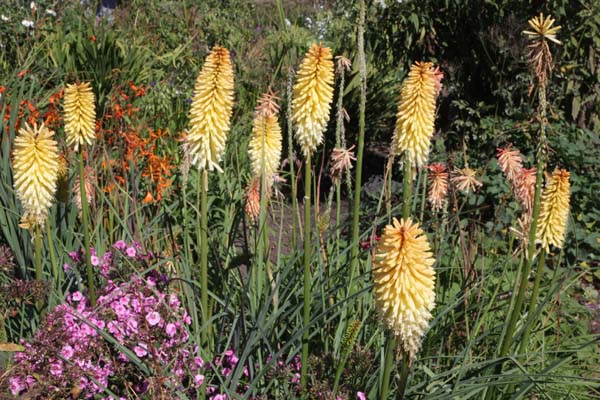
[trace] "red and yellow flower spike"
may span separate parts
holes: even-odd
[[[293,88],[292,117],[296,130],[296,138],[305,156],[311,155],[323,139],[323,133],[329,120],[330,106],[333,98],[334,66],[331,49],[314,43],[304,57],[297,75],[296,83]]]
[[[233,107],[234,87],[233,70],[229,52],[226,48],[215,46],[207,57],[204,65],[196,81],[190,114],[190,126],[188,138],[189,149],[193,164],[201,170],[222,171],[219,165],[224,153],[227,134],[230,128],[230,121]]]
[[[431,312],[435,305],[435,272],[433,268],[434,261],[428,240],[417,223],[412,223],[411,219],[397,221],[394,217],[393,224],[386,227],[377,247],[373,270],[374,282],[374,297],[386,326],[398,339],[404,351],[413,359],[416,355],[420,348],[422,338],[432,317]]]
[[[443,164],[438,162],[428,166],[429,171],[430,183],[428,194],[428,200],[432,207],[433,211],[439,211],[442,207],[448,191],[448,174],[446,166]]]
[[[566,231],[569,210],[570,196],[570,173],[563,169],[556,169],[548,181],[542,194],[540,209],[536,234],[536,238],[542,245],[546,251],[549,251],[550,244],[562,249]]]

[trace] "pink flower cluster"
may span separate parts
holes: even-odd
[[[192,321],[175,294],[166,294],[158,290],[154,280],[132,276],[128,283],[117,285],[110,280],[98,299],[96,308],[92,308],[83,294],[78,292],[68,295],[66,303],[58,306],[49,314],[31,343],[22,342],[26,350],[14,356],[15,365],[9,379],[10,390],[14,396],[21,395],[29,391],[36,392],[41,389],[55,398],[70,398],[73,389],[88,399],[103,392],[105,387],[124,388],[130,383],[139,394],[159,388],[150,387],[154,381],[142,375],[127,353],[132,352],[156,375],[161,376],[161,391],[167,388],[184,392],[196,388],[204,382],[204,362],[195,348],[190,346],[188,328]],[[112,339],[112,343],[104,337],[108,333]]]
[[[133,261],[148,260],[154,259],[155,255],[150,251],[144,253],[140,242],[134,241],[129,244],[121,239],[113,244],[113,251],[107,251],[101,256],[98,255],[96,249],[90,248],[92,266],[96,267],[102,277],[109,278],[109,274],[114,271],[115,267],[119,262],[119,257],[125,257]],[[85,257],[84,248],[79,251],[74,251],[67,253],[72,260],[72,264],[65,263],[62,268],[67,271],[73,268],[83,267],[85,264]]]

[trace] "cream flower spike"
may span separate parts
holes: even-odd
[[[394,217],[393,224],[387,226],[377,246],[373,269],[374,283],[374,296],[376,304],[379,309],[385,325],[398,339],[404,351],[409,354],[410,359],[414,359],[420,349],[422,338],[428,328],[432,316],[431,312],[435,305],[435,272],[433,268],[434,261],[427,238],[417,223],[413,223],[410,219],[397,221]]]
[[[323,139],[323,133],[329,120],[330,108],[333,99],[334,65],[330,48],[321,45],[313,44],[305,56],[298,71],[296,82],[293,88],[292,117],[296,130],[296,138],[305,156],[311,155]]]
[[[407,78],[402,87],[398,109],[396,127],[392,143],[392,152],[398,155],[406,152],[410,162],[417,167],[421,167],[427,162],[431,140],[434,132],[435,110],[439,81],[432,64],[428,62],[418,62],[412,65]]]
[[[39,128],[36,124],[32,126],[26,125],[19,129],[19,133],[14,142],[13,160],[14,184],[17,197],[21,201],[24,212],[23,221],[28,221],[27,225],[43,225],[47,217],[48,211],[53,202],[56,190],[59,170],[59,157],[57,143],[53,138],[54,132],[49,130],[43,123]]]
[[[79,146],[85,143],[90,146],[95,137],[95,120],[96,116],[95,109],[95,97],[89,82],[68,84],[64,92],[65,132],[67,144],[74,147],[75,151],[79,150]]]
[[[548,252],[550,244],[562,249],[566,231],[569,211],[570,195],[570,173],[562,169],[557,169],[553,173],[546,185],[543,192],[540,207],[540,211],[536,233],[536,238]]]
[[[207,57],[204,65],[196,81],[190,112],[190,129],[187,137],[192,163],[202,170],[216,171],[223,172],[219,165],[224,153],[227,135],[230,129],[230,121],[233,107],[234,89],[233,71],[229,52],[226,48],[215,46]]]
[[[264,161],[264,172],[268,186],[270,186],[274,177],[279,169],[282,149],[282,139],[281,128],[278,121],[278,114],[279,110],[276,101],[277,99],[273,93],[267,93],[262,96],[256,109],[256,115],[254,119],[252,132],[248,150],[253,177],[260,181],[263,171],[263,159]]]

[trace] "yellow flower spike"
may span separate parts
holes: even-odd
[[[548,251],[550,243],[558,248],[562,248],[566,232],[569,209],[570,195],[570,173],[562,169],[556,169],[548,181],[543,192],[540,207],[540,211],[536,233],[536,239],[540,242],[547,252]]]
[[[422,338],[432,317],[431,312],[435,305],[435,272],[433,268],[434,261],[428,240],[417,223],[412,223],[411,219],[397,221],[394,217],[393,224],[386,227],[377,247],[377,253],[374,263],[373,273],[374,279],[374,298],[383,318],[385,325],[398,339],[403,349],[413,360],[420,348]]]
[[[79,150],[79,146],[85,143],[90,145],[95,137],[95,120],[96,116],[95,109],[95,97],[89,82],[83,82],[85,83],[67,84],[64,93],[65,131],[67,144],[74,147],[75,151]]]
[[[263,156],[264,158],[264,171],[267,183],[267,186],[271,186],[272,181],[278,170],[281,156],[282,146],[282,139],[281,128],[278,121],[278,107],[274,100],[274,96],[270,94],[264,94],[259,102],[253,124],[253,128],[248,150],[253,177],[259,181],[263,171]]]
[[[551,16],[544,17],[543,13],[540,13],[539,17],[534,17],[528,21],[529,25],[533,28],[533,31],[523,31],[530,39],[534,40],[544,38],[558,44],[562,44],[556,37],[556,35],[561,28],[561,26],[552,27],[555,21]]]
[[[194,94],[190,111],[190,129],[187,137],[192,163],[201,170],[222,171],[219,165],[224,153],[227,134],[230,129],[230,122],[233,108],[234,90],[233,70],[229,52],[226,48],[214,46],[207,58],[195,84]]]
[[[330,108],[333,97],[334,65],[330,48],[321,45],[313,44],[305,56],[298,71],[296,83],[293,88],[292,117],[296,130],[296,138],[305,156],[311,155],[323,139],[323,133],[329,120]]]
[[[14,184],[17,197],[21,201],[24,212],[23,220],[30,225],[36,224],[43,225],[53,200],[56,189],[59,169],[59,156],[56,142],[53,138],[54,132],[49,130],[43,123],[41,126],[24,124],[26,125],[19,129],[19,133],[14,142],[13,160]]]
[[[407,79],[404,83],[401,92],[397,116],[396,127],[392,143],[392,151],[399,155],[406,151],[409,161],[417,167],[422,167],[427,161],[431,141],[434,131],[435,110],[438,80],[432,63],[426,62],[417,62],[412,65]]]

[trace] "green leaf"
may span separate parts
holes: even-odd
[[[575,120],[576,120],[579,114],[580,109],[581,105],[581,101],[579,96],[577,96],[573,98],[572,103],[572,108],[571,115],[574,121]]]

